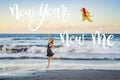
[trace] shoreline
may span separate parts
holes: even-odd
[[[0,80],[120,80],[120,70],[105,70],[89,69],[85,69],[81,70],[48,70],[42,71],[36,70],[38,71],[33,71],[33,72],[27,75],[24,75],[20,76],[22,75],[18,76],[20,75],[14,76],[0,76]]]
[[[35,56],[21,56],[17,57],[11,56],[9,57],[0,57],[0,60],[4,60],[7,59],[5,60],[9,59],[8,60],[21,59],[47,59],[47,57],[43,57]],[[87,58],[67,58],[64,57],[60,59],[63,60],[120,60],[120,58],[105,58],[107,57],[99,58],[93,58],[95,57]]]

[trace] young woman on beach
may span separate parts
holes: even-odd
[[[61,58],[54,57],[54,53],[52,52],[51,48],[55,47],[54,42],[55,41],[51,38],[48,38],[47,53],[48,61],[47,69],[48,68],[50,67],[50,60],[53,59],[54,60],[59,59]]]

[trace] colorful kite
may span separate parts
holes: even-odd
[[[89,12],[84,8],[83,7],[80,11],[82,12],[82,21],[88,20],[87,21],[91,22],[93,21],[89,18],[91,17]]]

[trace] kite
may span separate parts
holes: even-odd
[[[92,22],[91,18],[90,20],[91,15],[90,17],[90,12],[89,12],[84,8],[83,7],[80,11],[82,12],[82,21],[88,20],[86,21]]]

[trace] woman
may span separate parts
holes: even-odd
[[[48,63],[47,68],[51,67],[50,66],[50,61],[51,59],[55,60],[56,59],[61,59],[59,58],[54,57],[54,54],[51,49],[52,47],[56,47],[54,45],[54,40],[51,38],[48,39],[47,51]]]

